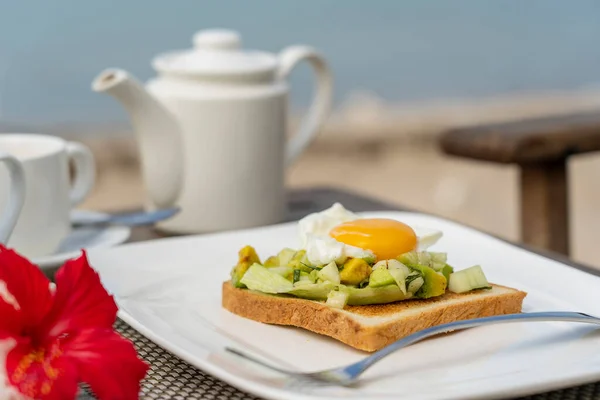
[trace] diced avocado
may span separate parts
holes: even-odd
[[[328,281],[335,284],[340,284],[340,274],[337,267],[336,263],[333,261],[318,271],[317,277],[325,281]]]
[[[452,273],[449,278],[449,283],[448,287],[450,291],[457,293],[463,293],[475,289],[492,288],[488,281],[480,266],[478,265],[463,270]]]
[[[368,286],[374,288],[388,285],[396,283],[393,277],[390,273],[387,268],[378,268],[373,270],[369,277],[369,282]]]
[[[313,269],[309,267],[310,264],[306,255],[306,250],[299,250],[294,254],[292,258],[286,265],[294,269],[299,269],[306,272],[309,272]]]
[[[267,267],[268,268],[273,267],[286,266],[286,264],[280,264],[279,258],[276,256],[272,256],[268,258],[267,258],[263,264],[263,266]]]
[[[369,279],[368,278],[362,281],[357,285],[355,285],[359,288],[363,288],[367,287],[369,283]]]
[[[364,260],[359,258],[351,258],[344,264],[343,268],[340,273],[341,283],[352,285],[357,285],[368,278],[371,274],[372,270],[371,266]]]
[[[452,274],[454,272],[454,268],[447,264],[441,269],[441,272],[446,278],[448,281],[450,274]]]
[[[348,301],[347,305],[357,305],[380,304],[390,303],[392,302],[409,299],[412,295],[410,293],[406,294],[402,292],[396,284],[374,288],[373,287],[357,288],[349,287],[346,289],[349,295]]]
[[[255,263],[260,264],[260,260],[254,248],[250,246],[244,246],[238,253],[238,263],[233,269],[231,273],[232,282],[235,287],[242,288],[245,286],[241,282],[242,278],[251,265]]]
[[[242,269],[238,269],[237,266],[232,269],[230,276],[231,276],[232,285],[237,288],[245,288],[245,284],[244,286],[240,281],[245,271],[242,271]]]
[[[410,269],[400,262],[394,259],[382,260],[377,262],[373,267],[373,272],[371,273],[369,285],[371,287],[384,286],[390,283],[389,278],[385,273],[379,272],[375,275],[374,275],[377,270],[386,270],[403,293],[406,293],[406,278],[411,273]],[[375,276],[375,279],[372,277]]]
[[[420,272],[424,280],[423,284],[415,296],[421,298],[428,298],[438,296],[444,294],[447,286],[447,280],[442,274],[437,272],[433,269],[429,267],[417,265],[418,266],[411,266],[411,268]]]
[[[264,267],[256,263],[250,266],[242,278],[240,282],[245,285],[249,289],[259,291],[265,293],[277,294],[278,293],[286,293],[293,289],[293,285],[292,282]]]
[[[282,266],[288,265],[296,253],[296,250],[288,248],[285,248],[279,252],[277,256],[280,264],[278,265],[284,265]]]
[[[326,304],[331,307],[343,309],[347,303],[349,296],[348,292],[345,291],[331,290],[327,297]]]
[[[251,265],[255,263],[261,264],[260,259],[255,250],[252,246],[244,246],[238,253],[238,264],[241,263],[246,262],[251,263],[248,265]]]

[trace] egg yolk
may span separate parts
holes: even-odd
[[[417,237],[414,231],[410,226],[395,220],[387,219],[375,218],[373,219],[360,219],[340,224],[333,228],[330,232],[331,237],[340,242],[353,246],[372,251],[376,256],[378,260],[383,260],[392,259],[404,253],[414,250],[417,244]]]

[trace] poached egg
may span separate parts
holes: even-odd
[[[396,220],[380,218],[362,218],[346,209],[339,203],[335,203],[330,208],[320,212],[311,214],[300,220],[298,224],[298,232],[302,250],[306,250],[306,256],[313,265],[325,265],[333,261],[341,264],[348,258],[375,258],[379,260],[392,259],[404,253],[415,250],[422,251],[435,244],[442,236],[442,231],[409,225]]]

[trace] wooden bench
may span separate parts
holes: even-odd
[[[527,244],[569,255],[569,205],[567,161],[570,156],[600,150],[600,111],[565,115],[453,129],[443,134],[440,142],[442,150],[447,154],[472,159],[505,164],[515,164],[520,167],[521,213],[521,226],[522,240]]]

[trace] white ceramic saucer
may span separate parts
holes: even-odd
[[[31,261],[43,270],[49,269],[61,266],[67,260],[79,256],[81,249],[104,248],[115,246],[125,242],[130,237],[131,231],[131,227],[119,226],[108,226],[104,227],[81,227],[73,228],[69,236],[67,236],[56,253],[48,256],[33,258]],[[76,210],[72,212],[72,219],[79,217],[81,213],[90,214],[91,212]]]

